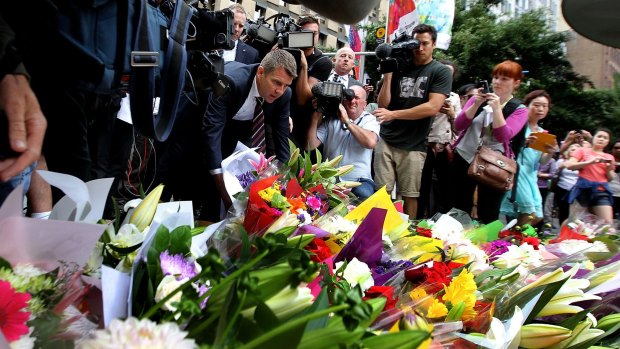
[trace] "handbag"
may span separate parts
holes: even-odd
[[[515,175],[517,171],[517,165],[516,161],[507,157],[502,154],[487,147],[480,145],[468,169],[468,175],[478,182],[492,188],[502,191],[508,191],[512,189],[515,181]]]

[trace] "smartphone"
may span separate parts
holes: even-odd
[[[613,161],[609,159],[601,159],[600,162],[603,163],[610,163]]]
[[[487,80],[480,80],[478,84],[478,88],[482,87],[482,93],[485,94],[491,92],[490,89],[489,85]]]
[[[368,78],[365,80],[365,84],[367,85],[371,85],[371,80],[372,79]]]

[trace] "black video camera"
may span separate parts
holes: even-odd
[[[337,117],[339,106],[345,98],[350,101],[355,97],[354,91],[350,89],[346,89],[341,83],[329,82],[325,82],[317,82],[312,88],[312,93],[317,99],[317,110],[322,113],[324,118],[330,119]]]
[[[314,47],[314,32],[302,30],[300,26],[296,24],[294,20],[285,14],[277,14],[266,19],[262,17],[255,21],[248,20],[246,28],[247,36],[245,42],[258,50],[261,57],[265,55],[277,44],[279,48],[290,49],[300,49]],[[273,18],[273,26],[268,23]]]
[[[212,89],[216,94],[221,95],[227,91],[229,83],[224,74],[224,60],[215,50],[229,50],[234,48],[234,14],[228,9],[217,11],[209,11],[204,8],[204,2],[202,8],[196,8],[197,1],[185,0],[193,9],[186,41],[186,47],[188,52],[187,67],[187,73],[189,77],[186,81],[185,89],[191,91]],[[170,0],[166,0],[160,4],[160,11],[170,19],[173,15],[174,3]]]
[[[378,69],[380,73],[388,73],[397,71],[402,72],[406,70],[413,65],[413,54],[412,50],[418,49],[421,46],[419,41],[406,34],[403,34],[393,40],[392,44],[388,44],[386,43],[378,45],[375,51],[377,57],[381,59]]]

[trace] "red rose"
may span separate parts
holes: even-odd
[[[364,300],[372,299],[381,297],[385,297],[387,300],[383,310],[386,311],[394,308],[396,304],[398,299],[394,297],[394,288],[391,286],[371,286],[365,293]]]
[[[306,246],[305,249],[312,253],[311,259],[315,262],[321,262],[330,257],[331,257],[331,250],[323,240],[318,238],[314,238],[313,241]]]

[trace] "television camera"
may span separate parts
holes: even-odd
[[[386,43],[378,45],[375,51],[377,57],[381,59],[378,69],[380,73],[388,73],[397,71],[402,72],[406,70],[413,65],[413,54],[412,50],[420,48],[420,42],[416,39],[405,33],[393,40],[392,44],[388,44]]]
[[[324,118],[329,119],[336,118],[339,109],[339,105],[346,99],[350,101],[355,97],[354,91],[350,89],[346,89],[343,84],[338,83],[325,81],[327,82],[317,82],[312,88],[312,93],[317,99],[317,110],[322,113]]]
[[[261,57],[265,56],[276,44],[279,48],[288,49],[296,49],[288,52],[294,51],[298,53],[297,49],[309,48],[314,46],[314,32],[303,30],[289,15],[280,13],[267,18],[261,17],[255,21],[248,20],[246,26],[246,38],[245,42],[258,50]],[[273,25],[267,23],[273,19]]]

